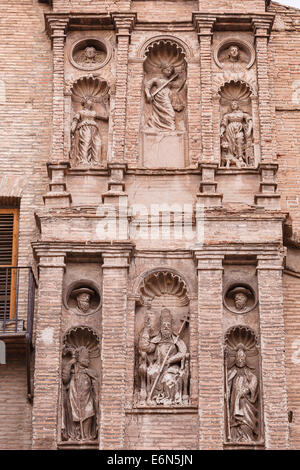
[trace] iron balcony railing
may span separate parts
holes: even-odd
[[[34,308],[35,290],[36,286],[34,276],[31,267],[0,267],[0,337],[4,334],[10,334],[23,333],[26,337],[26,339],[31,341],[32,337]]]

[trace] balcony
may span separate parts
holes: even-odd
[[[31,267],[0,267],[0,340],[2,343],[16,345],[20,348],[24,348],[26,356],[27,380],[27,385],[28,399],[32,400],[31,379],[31,356],[33,348],[32,339],[35,298],[36,282]]]

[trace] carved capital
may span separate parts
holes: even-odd
[[[54,38],[60,38],[65,39],[67,33],[67,29],[69,24],[69,16],[64,14],[61,15],[57,14],[56,14],[49,13],[45,14],[45,20],[46,30],[48,34],[48,36],[52,39],[52,43]]]
[[[252,16],[252,27],[256,38],[259,37],[264,37],[269,38],[271,30],[274,20],[274,15],[267,16],[265,15],[256,15]]]
[[[197,32],[199,41],[201,40],[201,37],[208,37],[206,36],[212,37],[213,35],[213,29],[216,19],[216,17],[212,15],[199,13],[195,12],[197,13],[193,13],[193,23],[194,27]]]
[[[112,12],[111,15],[112,20],[116,29],[116,34],[117,42],[119,37],[128,37],[129,43],[130,41],[131,33],[134,27],[136,22],[137,14],[133,12],[127,12],[129,13],[123,12]]]

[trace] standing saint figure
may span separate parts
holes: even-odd
[[[224,166],[229,167],[231,163],[238,167],[243,167],[247,166],[251,163],[247,157],[246,153],[247,143],[251,138],[252,128],[253,126],[251,116],[247,113],[239,109],[238,101],[234,100],[231,103],[231,112],[225,114],[221,123],[220,135],[221,139],[221,146],[223,150],[222,163]]]
[[[71,128],[72,144],[71,149],[71,153],[76,163],[76,165],[91,166],[99,165],[101,156],[101,148],[102,144],[97,122],[97,120],[108,120],[108,113],[102,114],[98,114],[93,108],[93,101],[90,99],[86,99],[82,101],[82,109],[74,116]]]
[[[94,440],[97,436],[97,421],[98,399],[98,375],[96,371],[89,368],[90,359],[89,358],[89,351],[84,345],[72,351],[73,355],[72,359],[64,366],[62,373],[62,380],[65,387],[64,406],[64,438],[67,440]]]
[[[149,329],[149,322],[146,320],[145,328],[141,332],[138,345],[140,358],[139,367],[139,374],[141,382],[141,388],[140,397],[142,404],[145,400],[150,404],[160,404],[164,405],[177,404],[186,404],[188,400],[189,360],[189,356],[185,342],[178,336],[174,335],[172,331],[172,316],[169,309],[165,308],[161,310],[160,323],[160,332],[156,335],[151,337],[151,329]]]
[[[237,442],[252,442],[258,439],[258,410],[257,406],[258,396],[258,380],[256,376],[246,364],[246,357],[245,346],[242,344],[238,344],[236,350],[234,366],[227,371],[227,385],[229,418],[230,436],[232,441]]]
[[[145,89],[146,101],[152,105],[151,114],[147,122],[147,126],[150,128],[162,131],[176,131],[175,115],[175,111],[179,112],[184,109],[184,105],[178,93],[184,85],[185,80],[181,83],[175,85],[175,80],[179,78],[179,73],[175,73],[175,69],[173,65],[164,65],[161,69],[163,77],[155,77],[146,82]]]

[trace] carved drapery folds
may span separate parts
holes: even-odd
[[[189,325],[188,321],[189,303],[185,281],[177,274],[167,271],[159,271],[151,274],[144,279],[140,288],[140,292],[143,306],[137,309],[136,322],[136,355],[135,378],[135,389],[136,405],[141,406],[180,406],[189,404],[189,386],[190,380],[189,357]]]
[[[62,440],[74,442],[93,441],[97,438],[98,432],[99,389],[100,351],[100,340],[98,335],[91,327],[79,326],[71,329],[64,335],[62,357],[63,355],[62,368]]]
[[[168,40],[160,40],[150,45],[146,53],[147,58],[144,63],[145,77],[144,89],[146,101],[148,105],[145,110],[145,127],[161,132],[175,131],[177,129],[184,130],[183,114],[186,104],[186,91],[185,87],[186,79],[186,64],[183,51],[177,44]]]
[[[253,330],[246,326],[239,325],[233,327],[228,330],[225,336],[225,375],[226,437],[228,442],[239,444],[249,444],[258,443],[262,437],[261,389],[260,384],[260,374],[259,351],[258,340]]]
[[[187,100],[186,79],[187,75],[185,53],[183,49],[175,40],[165,39],[160,39],[150,43],[145,52],[143,94],[144,98],[142,116],[143,146],[144,162],[148,167],[163,166],[185,166],[186,126],[186,116]]]
[[[255,166],[255,162],[253,142],[253,124],[251,98],[252,93],[251,89],[247,84],[240,81],[236,82],[232,81],[220,88],[220,102],[221,114],[220,135],[221,157],[221,166],[228,168],[233,167],[241,168],[246,167],[251,167]]]
[[[109,112],[109,87],[106,81],[100,77],[90,76],[78,79],[71,87],[71,91],[73,115],[71,126],[71,142],[70,157],[73,167],[98,167],[103,165],[107,152],[107,140]]]

